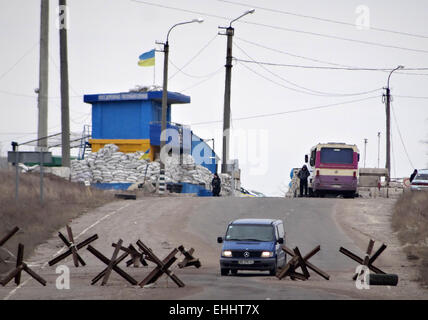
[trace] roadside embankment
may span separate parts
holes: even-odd
[[[48,174],[44,179],[44,204],[40,203],[40,175],[31,173],[20,174],[19,181],[19,197],[16,203],[15,198],[15,172],[5,169],[0,171],[0,237],[4,236],[16,226],[20,228],[19,232],[8,241],[4,247],[0,249],[0,258],[10,262],[14,260],[12,253],[16,254],[17,243],[23,243],[25,247],[25,257],[29,256],[37,245],[52,237],[52,233],[56,231],[81,214],[106,203],[114,200],[113,194],[92,188],[90,189],[80,184],[70,182],[56,176]],[[0,273],[7,271],[13,264],[0,262]]]
[[[408,259],[413,261],[418,264],[420,273],[420,280],[424,285],[428,285],[428,193],[424,192],[406,192],[398,199],[394,207],[392,218],[392,227],[397,233],[399,240],[403,245],[403,249],[407,255]]]

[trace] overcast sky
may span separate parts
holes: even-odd
[[[277,196],[288,182],[290,169],[303,165],[304,155],[318,142],[344,142],[358,145],[361,152],[361,167],[364,163],[364,139],[368,138],[366,167],[376,167],[378,162],[378,146],[377,133],[381,132],[380,165],[385,166],[385,108],[381,98],[389,72],[302,68],[298,66],[334,67],[339,65],[366,68],[394,69],[398,64],[410,68],[428,68],[428,1],[418,0],[409,2],[378,0],[285,1],[149,0],[145,1],[117,0],[69,0],[69,28],[68,33],[71,131],[81,132],[84,124],[91,124],[90,105],[83,103],[83,94],[123,92],[140,85],[162,84],[163,53],[156,52],[156,68],[137,67],[138,55],[156,47],[155,41],[164,41],[169,28],[176,23],[200,17],[205,19],[204,23],[179,26],[170,35],[169,89],[191,96],[191,104],[173,106],[172,121],[192,125],[193,131],[204,139],[215,138],[215,149],[221,157],[221,135],[224,95],[226,36],[217,35],[219,26],[224,26],[250,8],[256,7],[255,13],[236,22],[233,52],[235,59],[232,74],[232,97],[231,102],[233,135],[238,137],[232,141],[232,156],[240,159],[243,186]],[[0,138],[3,156],[8,151],[12,140],[23,142],[37,137],[37,99],[33,89],[38,87],[40,0],[0,0],[0,38],[2,45],[0,53]],[[427,146],[421,142],[428,139],[428,70],[393,72],[390,86],[393,97],[392,134],[392,177],[409,176],[413,169],[427,166]],[[51,1],[50,14],[49,105],[49,133],[60,133],[59,31],[56,27],[57,1]],[[238,59],[297,66],[274,66],[243,62]],[[370,29],[356,27],[368,23]],[[176,66],[183,69],[176,74]]]

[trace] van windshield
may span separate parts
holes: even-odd
[[[236,224],[234,225],[230,225],[228,228],[225,239],[229,241],[258,241],[269,242],[274,241],[274,230],[272,225],[252,225]]]

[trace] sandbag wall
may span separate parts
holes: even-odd
[[[75,182],[106,183],[139,183],[145,181],[157,182],[159,177],[160,167],[159,161],[150,161],[143,158],[143,152],[129,153],[120,152],[118,147],[113,144],[108,144],[97,152],[89,153],[84,160],[71,160],[71,180]],[[192,156],[187,154],[183,156],[183,164],[180,165],[180,160],[178,156],[167,157],[166,166],[166,183],[179,183],[204,184],[206,189],[210,190],[211,182],[213,175],[210,170],[200,165],[196,165]],[[228,195],[231,190],[231,177],[226,174],[219,174],[222,181],[222,195]]]

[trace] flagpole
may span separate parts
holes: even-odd
[[[153,65],[153,71],[154,69],[153,74],[153,86],[155,86],[155,71],[156,63]],[[154,60],[156,61],[156,59]],[[156,51],[155,52],[156,54]]]

